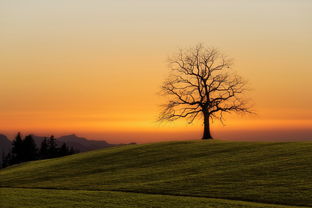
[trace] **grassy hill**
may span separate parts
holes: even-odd
[[[137,145],[131,145],[100,150],[54,159],[30,162],[0,170],[0,193],[1,203],[6,203],[7,207],[27,207],[29,202],[29,207],[41,207],[48,202],[56,207],[58,203],[77,204],[72,207],[99,207],[106,203],[113,207],[222,207],[288,207],[284,205],[312,207],[312,142],[276,143],[262,143],[207,141],[185,141]],[[9,206],[4,197],[14,202]],[[20,203],[24,202],[18,206],[13,206],[14,203]],[[284,206],[277,206],[273,204],[281,204]]]

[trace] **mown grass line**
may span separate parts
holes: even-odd
[[[96,192],[100,192],[107,193],[112,192],[116,193],[135,194],[139,194],[157,196],[181,197],[191,198],[189,199],[195,198],[211,200],[220,200],[228,202],[244,203],[248,203],[257,205],[272,206],[276,206],[276,208],[282,207],[293,208],[311,208],[311,206],[300,206],[302,205],[295,206],[284,204],[263,203],[258,201],[251,201],[239,200],[224,198],[214,198],[202,196],[197,196],[178,194],[173,194],[153,193],[151,192],[147,193],[134,191],[130,191],[110,190],[98,190],[72,189],[63,189],[47,187],[34,188],[20,187],[8,187],[0,186],[0,189],[11,189],[30,190],[46,190],[67,191],[77,191]]]

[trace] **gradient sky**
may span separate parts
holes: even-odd
[[[214,136],[221,139],[266,140],[277,140],[312,139],[312,1],[308,0],[209,0],[90,0],[0,0],[0,132],[13,136],[17,131],[42,135],[52,134],[57,135],[73,133],[95,139],[103,139],[114,143],[134,141],[143,142],[200,138],[202,125],[198,122],[189,126],[183,121],[159,125],[156,121],[159,111],[159,106],[164,100],[157,93],[168,72],[166,59],[180,48],[190,47],[200,43],[215,47],[235,60],[234,68],[244,77],[249,80],[252,90],[250,94],[258,115],[243,117],[230,115],[226,121],[226,127],[215,121],[212,131]]]

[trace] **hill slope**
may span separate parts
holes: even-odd
[[[259,143],[237,142],[203,141],[186,141],[184,142],[176,142],[123,146],[83,153],[61,158],[31,162],[0,170],[0,186],[5,187],[36,188],[67,190],[86,190],[117,191],[139,193],[202,197],[229,199],[279,204],[312,206],[312,142],[286,143]]]

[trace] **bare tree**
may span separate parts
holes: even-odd
[[[247,90],[245,81],[240,76],[235,73],[231,67],[232,63],[230,59],[221,54],[215,49],[206,48],[200,44],[195,47],[185,50],[180,50],[177,55],[169,59],[169,66],[171,73],[168,78],[163,84],[161,88],[161,93],[169,98],[167,103],[163,106],[163,110],[160,115],[160,120],[174,121],[180,118],[186,118],[190,124],[197,118],[203,118],[204,130],[202,139],[212,139],[210,131],[210,122],[214,119],[219,119],[223,124],[223,114],[233,112],[250,113],[248,102],[244,99],[244,95]]]

